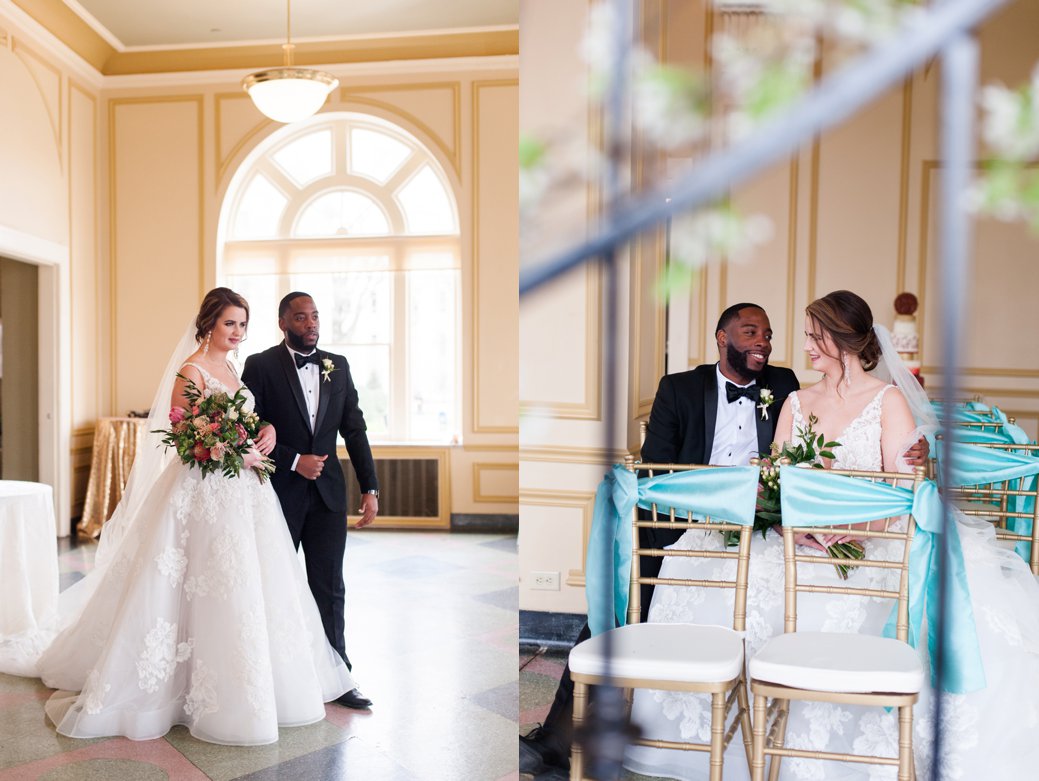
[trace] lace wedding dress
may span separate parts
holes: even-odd
[[[958,522],[987,684],[986,689],[966,695],[943,695],[943,741],[939,766],[941,779],[1020,779],[1033,777],[1039,762],[1039,706],[1033,694],[1039,690],[1039,588],[1026,563],[996,541],[989,523],[960,516]],[[787,746],[820,751],[898,755],[897,712],[833,704],[793,702],[786,737]],[[784,565],[781,534],[771,531],[766,539],[754,534],[750,559],[746,641],[748,659],[770,638],[783,632]],[[643,738],[710,742],[710,702],[705,695],[639,689],[634,696],[632,721],[641,727]],[[879,635],[890,614],[892,601],[809,593],[798,597],[798,628],[803,630],[853,632]],[[688,587],[656,586],[649,614],[649,621],[731,625],[733,592]],[[886,385],[837,439],[842,445],[834,451],[834,468],[877,470],[881,468],[881,405]],[[694,781],[708,778],[707,754],[635,746],[628,749],[624,766],[642,774]],[[781,779],[895,779],[894,767],[786,758],[782,762]],[[926,688],[914,710],[914,744],[917,778],[931,778],[934,740],[933,690]],[[736,562],[666,557],[659,577],[734,579]],[[725,754],[724,779],[749,779],[742,738],[737,734]],[[687,531],[672,547],[679,549],[721,549],[723,544],[718,532]],[[861,568],[852,570],[848,581],[897,589],[897,572]],[[837,582],[837,573],[831,567],[811,566],[799,568],[799,580],[824,585]],[[895,560],[897,543],[870,540],[871,555]],[[796,392],[790,395],[795,431],[806,425]],[[920,648],[925,669],[929,669],[925,639]]]
[[[143,740],[162,736],[174,725],[185,724],[193,736],[212,743],[255,745],[277,741],[279,726],[303,725],[324,719],[324,704],[355,687],[343,662],[329,645],[272,485],[261,484],[252,470],[244,470],[238,478],[208,475],[174,460],[150,488],[139,512],[98,581],[88,586],[92,592],[76,621],[57,636],[37,661],[36,672],[48,686],[59,689],[46,704],[46,711],[61,734],[81,738],[116,735]],[[202,372],[207,389],[234,393],[201,367],[191,363]]]

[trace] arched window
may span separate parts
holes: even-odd
[[[325,114],[275,134],[248,157],[231,182],[222,212],[220,278],[250,301],[251,321],[245,354],[262,350],[283,338],[277,327],[277,305],[283,295],[296,289],[313,295],[322,319],[320,348],[346,355],[373,442],[457,442],[460,430],[460,248],[458,214],[450,183],[434,156],[411,133],[372,115]]]

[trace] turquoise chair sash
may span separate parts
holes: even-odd
[[[934,660],[939,636],[939,556],[938,537],[942,532],[942,508],[936,485],[926,480],[915,490],[822,471],[782,465],[780,472],[782,514],[784,526],[828,526],[860,523],[913,513],[917,526],[910,552],[909,585],[909,644],[917,646],[926,612],[929,653]],[[932,684],[948,692],[963,693],[985,688],[985,680],[960,540],[956,527],[953,523],[949,528],[950,570],[946,580],[948,586],[944,643],[945,662],[942,681],[934,681],[935,669],[932,663]],[[897,606],[884,629],[884,636],[895,637]]]
[[[1004,430],[1009,438],[1016,444],[1031,444],[1031,440],[1021,427],[1014,423],[1010,423],[1006,414],[997,407],[992,407],[991,413],[1002,422]]]
[[[1039,470],[1039,459],[1030,454],[1020,454],[996,448],[988,448],[957,442],[951,443],[940,441],[938,447],[937,454],[940,461],[951,457],[950,476],[953,485],[957,487],[974,486],[1023,478],[1027,478],[1022,485],[1023,490],[1034,491]],[[1014,512],[1032,514],[1034,510],[1035,498],[1028,496],[1011,496],[1007,506]],[[1032,532],[1032,520],[1028,518],[1010,518],[1006,526],[1012,533],[1030,536]],[[1031,542],[1016,543],[1015,550],[1026,562],[1030,562]]]
[[[647,508],[654,504],[663,509],[672,508],[682,513],[693,512],[700,520],[707,516],[742,525],[753,526],[759,470],[753,466],[681,471],[637,479],[635,473],[617,464],[604,478],[598,487],[585,567],[589,627],[593,636],[616,626],[624,626],[626,619],[632,550],[632,514],[636,505]]]

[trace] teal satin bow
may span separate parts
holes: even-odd
[[[585,571],[589,626],[592,636],[626,623],[632,548],[632,514],[636,505],[647,508],[654,504],[665,513],[672,507],[679,513],[691,512],[701,520],[707,516],[742,525],[753,525],[759,469],[751,466],[688,470],[638,479],[635,474],[621,465],[616,465],[604,477],[597,490],[591,531],[587,550]]]
[[[917,525],[910,552],[909,585],[909,644],[917,647],[925,612],[927,617],[928,647],[933,661],[939,637],[939,536],[942,532],[942,508],[936,485],[926,480],[915,490],[812,469],[782,466],[780,476],[783,524],[787,526],[829,526],[860,523],[912,513]],[[950,570],[946,576],[946,620],[943,634],[945,662],[941,681],[934,680],[936,671],[932,663],[932,684],[948,692],[963,693],[985,688],[985,679],[959,535],[954,522],[949,528]],[[895,637],[897,605],[884,629],[884,636]]]
[[[1003,423],[1003,429],[1008,437],[1016,444],[1030,444],[1032,443],[1027,434],[1022,428],[1014,423],[1010,423],[1006,414],[997,407],[992,407],[991,413]]]
[[[951,443],[941,441],[936,452],[940,462],[951,458],[949,465],[951,482],[955,487],[976,486],[1022,478],[1028,478],[1023,482],[1022,490],[1034,492],[1039,471],[1039,459],[1030,454],[1020,454],[996,448],[989,448],[957,442]],[[1010,496],[1008,506],[1011,511],[1031,515],[1035,508],[1035,496]],[[1015,534],[1032,535],[1032,518],[1010,518],[1006,527]],[[1018,542],[1014,549],[1026,562],[1030,562],[1031,542]]]

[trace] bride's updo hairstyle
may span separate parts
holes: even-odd
[[[218,287],[208,292],[201,303],[195,322],[196,328],[195,340],[199,343],[203,341],[208,333],[212,331],[223,311],[229,307],[239,307],[245,310],[247,321],[249,317],[249,307],[247,301],[240,295],[227,287]]]
[[[805,310],[814,324],[830,335],[841,354],[849,354],[858,356],[866,372],[876,367],[881,355],[881,349],[873,328],[873,316],[869,305],[860,297],[854,293],[846,290],[838,290],[812,302]]]

